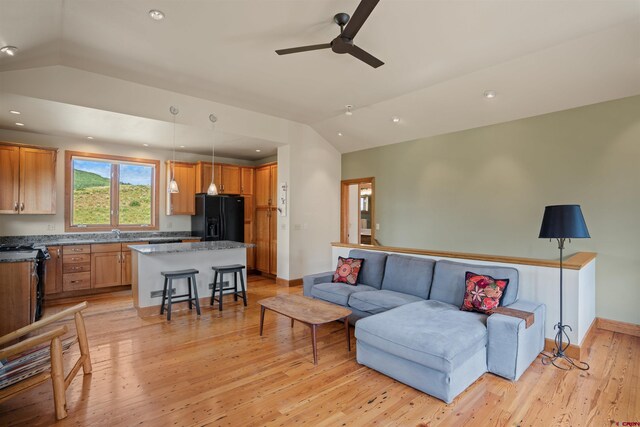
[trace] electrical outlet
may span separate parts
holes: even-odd
[[[173,224],[170,220],[167,224],[167,228],[170,229],[174,228],[173,227]]]
[[[55,224],[48,224],[47,229],[47,231],[55,231]]]
[[[376,230],[380,230],[380,224],[376,223],[375,228]]]

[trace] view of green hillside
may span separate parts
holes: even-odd
[[[94,173],[80,170],[74,170],[74,200],[73,223],[78,224],[110,224],[110,180]],[[120,194],[119,219],[119,224],[151,224],[151,219],[150,207],[151,203],[151,187],[147,185],[134,185],[121,183],[119,189]]]

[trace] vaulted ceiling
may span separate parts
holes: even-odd
[[[249,0],[212,1],[124,0],[96,1],[70,0],[0,0],[0,44],[19,46],[18,56],[0,56],[0,71],[51,65],[65,65],[308,124],[341,151],[345,152],[526,117],[640,93],[640,0],[558,1],[526,0],[451,1],[381,0],[358,35],[355,42],[386,63],[376,70],[347,55],[338,55],[326,50],[278,57],[274,49],[329,42],[339,32],[331,17],[338,12],[354,13],[358,0],[277,1]],[[154,22],[147,13],[151,9],[163,10],[166,19]],[[489,88],[499,95],[490,101],[481,95]],[[344,105],[354,104],[354,115],[345,116]]]

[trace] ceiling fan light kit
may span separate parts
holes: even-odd
[[[380,0],[361,0],[352,17],[345,13],[339,13],[334,16],[334,21],[340,28],[340,34],[334,39],[328,43],[276,50],[277,55],[282,55],[331,48],[334,53],[343,54],[349,54],[375,68],[381,67],[385,63],[354,44],[353,40]]]

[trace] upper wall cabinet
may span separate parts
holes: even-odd
[[[27,147],[11,145],[0,145],[0,214],[55,214],[56,208],[56,165],[57,149],[52,149]]]
[[[166,215],[195,215],[196,172],[196,163],[190,163],[176,162],[166,161],[167,176],[165,188],[168,188],[171,177],[173,173],[178,186],[179,193],[167,193],[167,206]]]
[[[254,191],[255,171],[254,167],[241,167],[241,195],[253,195]]]
[[[213,178],[218,190],[219,194],[246,194],[242,193],[241,174],[241,167],[236,165],[220,164],[216,163],[213,167]],[[199,161],[196,165],[196,188],[198,193],[206,193],[212,178],[212,166],[210,162],[205,162]]]

